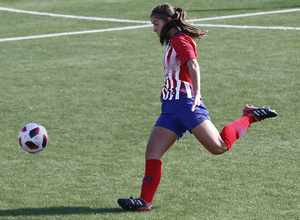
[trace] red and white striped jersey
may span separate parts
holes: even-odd
[[[163,63],[164,67],[165,75],[165,84],[162,89],[161,96],[161,101],[166,100],[191,99],[194,97],[192,83],[189,72],[189,69],[186,62],[191,59],[197,59],[196,45],[192,38],[185,34],[181,32],[177,32],[168,44],[166,50]]]

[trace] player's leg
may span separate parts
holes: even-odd
[[[230,149],[233,143],[242,136],[253,122],[257,122],[263,120],[267,118],[275,117],[278,115],[275,111],[268,108],[261,108],[246,106],[243,111],[243,116],[236,120],[230,123],[225,126],[220,134],[210,120],[206,120],[192,129],[192,132],[202,145],[209,151],[214,154],[221,154],[225,152]]]
[[[216,128],[210,120],[206,120],[192,129],[192,132],[199,141],[207,150],[213,154],[220,154],[224,153],[231,148],[232,144],[244,134],[249,127],[251,123],[252,123],[256,120],[251,114],[247,114],[234,121],[230,123],[225,126],[220,135]]]
[[[229,149],[228,148],[225,143],[222,139],[219,133],[219,132],[210,120],[205,120],[200,124],[198,125],[191,131],[198,140],[210,153],[215,154],[221,154],[227,151]]]
[[[146,153],[145,158],[146,156],[146,160],[151,159],[156,159],[161,160],[164,154],[175,144],[178,139],[178,135],[172,131],[166,128],[158,126],[154,126],[154,127],[150,135],[147,146]]]
[[[152,201],[158,186],[160,182],[162,170],[162,162],[161,160],[164,154],[176,143],[178,139],[178,135],[174,132],[166,128],[158,126],[154,126],[149,138],[146,151],[146,159],[145,174],[142,185],[140,198],[134,199],[119,199],[118,202],[121,207],[127,210],[150,211],[152,206]]]
[[[164,154],[175,144],[178,139],[177,134],[170,130],[156,125],[153,129],[148,142],[146,152],[146,158],[145,175],[144,175],[140,198],[144,200],[148,203],[152,203],[153,198],[160,182],[162,170],[162,162],[161,160]]]

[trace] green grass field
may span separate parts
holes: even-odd
[[[161,183],[156,194],[151,212],[127,212],[118,207],[117,199],[132,196],[138,198],[144,172],[144,154],[149,135],[160,112],[160,93],[164,75],[162,63],[165,47],[160,46],[158,38],[150,27],[60,36],[44,37],[44,35],[126,27],[147,24],[126,22],[90,20],[49,16],[0,10],[0,167],[0,219],[180,219],[207,219],[211,220],[228,219],[271,219],[300,219],[300,172],[299,123],[300,60],[299,27],[300,5],[298,0],[261,0],[245,1],[235,0],[223,1],[173,0],[170,4],[186,9],[190,19],[195,19],[294,9],[299,11],[265,14],[195,22],[202,29],[209,30],[207,37],[198,43],[199,63],[201,67],[202,95],[213,122],[220,131],[225,125],[241,116],[243,107],[247,104],[258,106],[269,106],[278,112],[278,117],[254,124],[241,139],[236,142],[230,151],[220,156],[213,156],[197,142],[193,135],[187,133],[163,159],[163,173]],[[0,0],[0,7],[30,11],[79,16],[148,21],[150,12],[161,1],[131,0],[53,0],[49,1],[29,0]],[[49,144],[45,150],[37,154],[28,154],[18,146],[18,132],[26,124],[32,122],[40,123],[48,130]],[[225,25],[235,25],[235,27],[211,27],[216,24]],[[245,28],[240,26],[259,26],[264,28]],[[285,30],[266,27],[291,27]],[[40,36],[33,39],[21,38],[28,36]]]

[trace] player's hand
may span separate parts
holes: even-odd
[[[201,104],[201,96],[199,97],[195,97],[191,110],[193,113],[195,110],[196,106],[200,106]]]

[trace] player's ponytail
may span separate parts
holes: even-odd
[[[174,16],[173,14],[175,20],[178,20],[183,23],[184,22],[185,22],[186,15],[186,11],[181,8],[174,8],[175,14],[174,12]]]
[[[162,30],[160,34],[160,42],[163,46],[165,42],[166,44],[171,40],[172,36],[168,36],[170,35],[168,33],[171,28],[176,27],[182,32],[194,39],[202,39],[206,33],[206,31],[202,31],[185,22],[186,16],[186,11],[181,8],[175,8],[170,5],[171,4],[166,3],[165,4],[161,4],[152,10],[152,13],[150,17],[152,16],[156,16],[166,22],[166,23]]]

